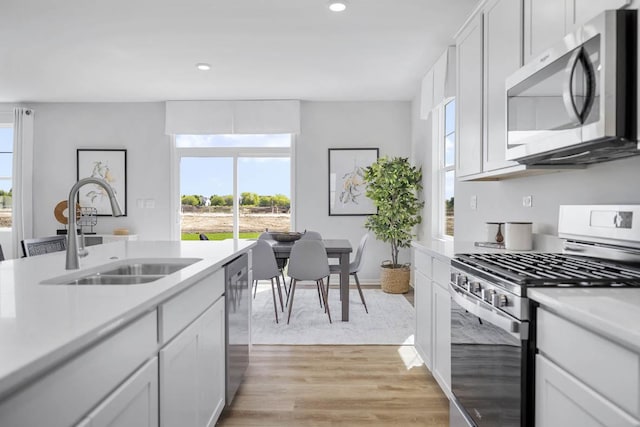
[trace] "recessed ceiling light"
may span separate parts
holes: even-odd
[[[208,71],[211,69],[211,65],[206,63],[199,63],[195,65],[198,70],[204,71]]]
[[[345,10],[347,6],[345,1],[344,0],[340,1],[337,0],[333,0],[329,2],[329,9],[334,12],[341,12]]]

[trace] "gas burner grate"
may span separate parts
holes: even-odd
[[[610,262],[605,260],[554,253],[505,253],[503,254],[461,254],[456,256],[454,262],[473,268],[521,285],[541,286],[545,285],[586,286],[640,286],[640,267],[636,266]]]

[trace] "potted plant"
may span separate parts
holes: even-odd
[[[400,249],[409,247],[412,239],[414,226],[420,223],[422,219],[420,212],[425,203],[418,200],[417,193],[422,187],[422,170],[410,164],[407,158],[396,157],[390,159],[386,156],[380,158],[370,166],[365,169],[364,179],[368,184],[366,195],[371,199],[378,210],[377,214],[370,216],[365,223],[365,227],[373,232],[379,240],[390,242],[391,250],[391,259],[381,264],[381,275],[380,279],[382,290],[389,293],[404,293],[408,291],[410,274],[409,264],[399,264],[398,257]]]

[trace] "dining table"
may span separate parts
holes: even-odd
[[[340,292],[342,321],[349,321],[349,262],[350,254],[353,250],[349,239],[324,239],[322,240],[329,258],[337,258],[341,267],[340,278]],[[272,247],[276,258],[289,258],[292,249],[295,242],[284,242],[272,241]]]

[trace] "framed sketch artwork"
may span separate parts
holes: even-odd
[[[127,215],[126,178],[127,163],[126,161],[127,149],[77,149],[77,179],[92,177],[102,178],[112,187],[123,214]],[[78,202],[82,208],[92,207],[97,208],[97,216],[111,216],[112,212],[107,192],[100,186],[93,184],[87,184],[80,188],[78,194]]]
[[[364,180],[364,170],[378,159],[379,152],[378,148],[357,148],[349,149],[338,148],[329,150],[329,216],[346,215],[371,215],[377,212],[375,205],[366,195],[366,184]]]

